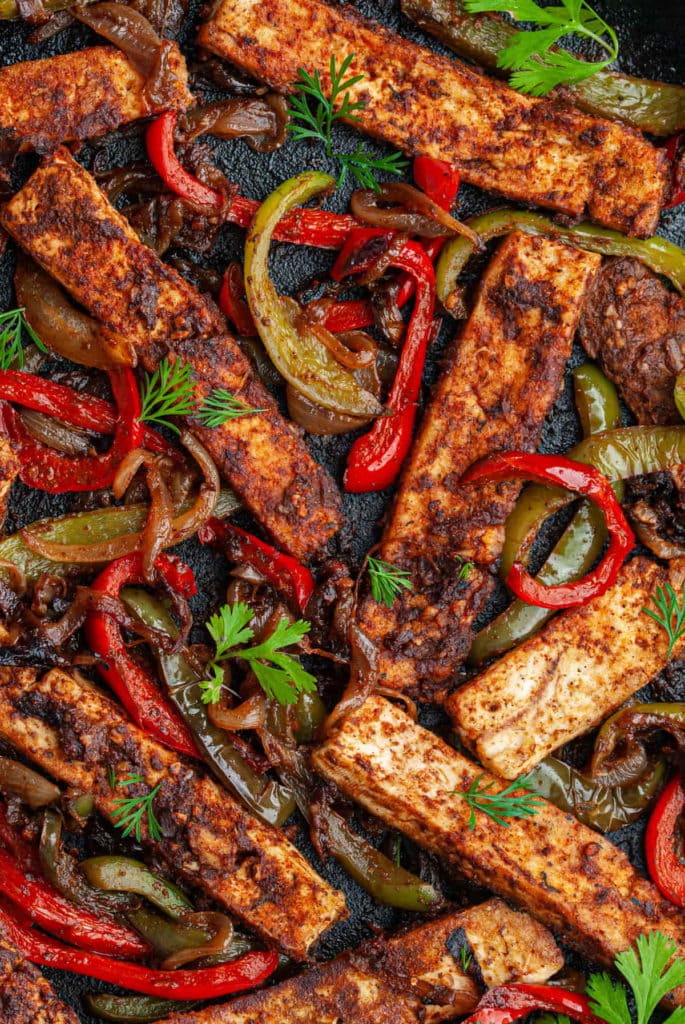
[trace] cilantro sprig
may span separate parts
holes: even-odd
[[[495,12],[509,12],[516,21],[531,22],[540,28],[516,32],[509,43],[498,53],[497,66],[512,72],[509,80],[512,87],[522,92],[537,96],[544,96],[557,86],[577,84],[610,65],[618,56],[619,44],[615,30],[598,15],[586,0],[562,0],[561,5],[542,7],[533,0],[463,0],[468,13]],[[607,54],[603,59],[592,62],[581,59],[555,45],[562,37],[576,35],[592,41]]]
[[[14,368],[24,368],[24,334],[43,352],[47,352],[46,348],[39,337],[25,318],[25,308],[21,307],[0,314],[0,370],[8,370]]]
[[[122,836],[127,837],[133,833],[137,842],[141,841],[141,826],[143,818],[146,817],[149,836],[154,842],[162,839],[162,831],[154,812],[153,802],[161,787],[161,781],[144,795],[118,798],[114,803],[116,810],[112,817],[112,823],[118,828],[122,829]],[[116,784],[124,788],[145,783],[145,780],[139,773],[131,773],[125,778]],[[109,776],[111,786],[112,775]]]
[[[141,421],[165,426],[176,433],[181,433],[172,418],[195,415],[203,426],[211,428],[217,427],[230,420],[260,413],[265,410],[250,408],[225,389],[214,389],[201,404],[197,403],[194,391],[193,369],[191,364],[182,360],[170,360],[165,356],[153,374],[146,373],[141,391]]]
[[[635,1022],[629,1008],[626,991],[623,985],[615,983],[606,972],[592,974],[588,980],[587,987],[591,1010],[609,1024],[648,1024],[653,1013],[662,999],[674,989],[685,983],[685,961],[679,958],[672,960],[677,946],[660,931],[637,937],[635,948],[619,954],[615,960],[616,969],[628,983],[634,997],[636,1009]],[[685,1007],[680,1006],[668,1017],[664,1024],[685,1024]]]
[[[361,187],[378,191],[379,186],[375,176],[376,172],[401,176],[407,165],[407,160],[398,152],[382,157],[376,157],[360,143],[352,153],[334,150],[333,129],[335,122],[343,119],[353,123],[361,122],[357,112],[363,110],[366,104],[363,100],[351,101],[350,90],[366,76],[359,74],[347,76],[355,56],[351,54],[344,58],[339,65],[335,56],[330,56],[329,71],[331,84],[330,97],[325,93],[318,69],[312,75],[303,68],[298,68],[298,80],[295,85],[296,93],[292,98],[289,113],[291,120],[288,129],[296,140],[311,140],[321,142],[328,157],[337,159],[341,169],[338,179],[339,187],[350,173]]]
[[[233,658],[239,658],[248,663],[267,696],[282,705],[296,703],[299,693],[316,691],[316,678],[301,667],[299,661],[282,650],[300,642],[310,628],[310,623],[302,620],[290,623],[285,617],[281,619],[271,634],[259,644],[250,647],[245,646],[254,636],[254,630],[248,625],[254,614],[252,609],[242,601],[232,605],[224,605],[205,625],[215,644],[215,655],[208,668],[208,678],[200,683],[203,703],[216,703],[220,699],[223,676],[221,662]]]

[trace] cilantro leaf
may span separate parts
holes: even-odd
[[[586,992],[591,1001],[590,1004],[592,1011],[610,1024],[632,1024],[630,1011],[628,1005],[626,992],[623,986],[615,984],[608,974],[602,973],[592,974],[588,980]]]
[[[629,984],[633,994],[637,1011],[637,1024],[648,1024],[653,1013],[662,999],[676,988],[685,983],[685,961],[679,958],[673,959],[677,948],[675,942],[657,931],[637,937],[635,948],[618,954],[615,959],[615,966]],[[587,987],[591,1010],[609,1024],[633,1024],[625,988],[614,983],[605,972],[589,976]],[[685,1008],[680,1007],[667,1019],[666,1024],[685,1024]]]
[[[216,646],[216,661],[226,658],[231,649],[252,639],[255,631],[248,625],[254,614],[250,606],[243,602],[238,602],[233,605],[224,605],[217,614],[212,615],[207,623],[206,627]]]

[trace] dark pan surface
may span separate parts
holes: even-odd
[[[622,69],[630,73],[670,81],[685,81],[685,8],[680,0],[596,0],[595,6],[620,33]],[[258,155],[241,142],[215,142],[216,160],[230,179],[239,182],[247,195],[263,199],[279,182],[309,167],[331,170],[320,148],[288,142],[283,150],[271,155]],[[303,835],[299,841],[323,876],[346,891],[351,917],[331,931],[318,951],[325,959],[369,936],[371,925],[389,927],[406,922],[407,916],[378,906],[333,863],[321,865]],[[390,493],[369,496],[349,495],[343,498],[347,522],[333,546],[355,569],[378,536],[379,524]],[[24,26],[0,23],[0,64],[7,64],[77,49],[94,41],[90,31],[71,27],[40,47],[29,46]],[[179,552],[193,565],[201,582],[200,593],[193,603],[197,622],[205,621],[209,609],[222,602],[226,580],[226,563],[192,541]],[[280,245],[274,263],[274,274],[281,289],[294,291],[330,267],[330,254]],[[16,485],[7,529],[12,530],[40,517],[70,509],[70,499],[56,498]],[[568,385],[545,427],[543,450],[563,451],[577,440],[579,433]],[[357,5],[363,13],[440,52],[446,52],[400,17],[398,0],[363,0]],[[105,985],[59,971],[47,971],[60,995],[78,1010],[84,1023],[93,1020],[82,1011],[80,997],[83,992],[105,990]],[[96,154],[99,168],[123,164],[143,154],[139,134],[128,135],[124,138],[111,137]],[[312,451],[340,482],[349,438],[311,438]],[[650,688],[657,699],[685,699],[685,672],[674,666]],[[242,232],[228,227],[211,259],[218,268],[241,254]],[[623,848],[642,870],[642,825],[638,824],[613,835],[614,841]],[[685,206],[664,214],[659,232],[679,245],[685,245]],[[14,258],[11,250],[0,261],[0,310],[14,307],[12,277]],[[475,189],[464,186],[460,194],[462,216],[468,216],[494,205],[492,199]],[[451,323],[444,327],[429,363],[425,384],[429,388],[439,369],[439,353],[454,331]],[[186,54],[191,55],[199,8],[195,2],[182,36]],[[352,187],[341,189],[331,202],[335,208],[344,210]],[[85,146],[78,157],[90,168],[96,156],[94,148]],[[424,720],[439,731],[445,727],[438,715],[427,709]],[[584,356],[576,349],[572,362],[581,362]],[[577,966],[589,968],[574,956]],[[351,144],[355,133],[348,131],[348,140]],[[467,895],[455,888],[454,896]]]

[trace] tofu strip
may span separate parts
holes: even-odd
[[[652,679],[669,662],[667,633],[641,610],[649,605],[657,587],[670,583],[679,592],[685,575],[682,559],[667,570],[640,556],[624,566],[615,585],[599,598],[555,617],[540,633],[523,643],[450,696],[445,706],[463,743],[490,772],[511,780],[530,770],[556,748],[593,728]]]
[[[582,953],[609,965],[618,953],[629,948],[640,934],[658,930],[675,941],[679,956],[685,956],[685,919],[682,912],[662,898],[657,889],[634,869],[626,855],[613,844],[544,800],[533,818],[511,820],[507,829],[477,809],[473,828],[468,825],[472,807],[460,796],[477,780],[499,792],[506,784],[485,772],[381,696],[372,696],[357,710],[349,714],[313,754],[314,766],[320,773],[373,814],[429,850],[461,874],[484,885],[532,914]],[[685,985],[676,992],[676,1002],[685,1005]]]
[[[64,1005],[57,997],[47,979],[8,942],[0,934],[0,1024],[78,1024],[78,1018],[74,1010]]]
[[[559,392],[585,294],[601,259],[550,239],[514,233],[503,241],[483,276],[471,315],[453,347],[424,415],[383,534],[379,557],[410,572],[413,588],[401,592],[390,608],[367,595],[360,605],[357,624],[376,648],[374,670],[384,686],[407,690],[419,686],[424,696],[431,696],[465,658],[472,643],[472,625],[494,587],[491,572],[504,542],[504,525],[520,490],[520,483],[462,485],[459,478],[476,459],[505,449],[535,450],[545,421]],[[464,579],[463,562],[475,563]]]
[[[5,522],[11,487],[19,472],[20,466],[18,459],[7,439],[0,435],[0,530]]]
[[[120,50],[105,46],[92,47],[66,54],[33,61],[26,61],[0,68],[0,94],[4,98],[0,108],[0,139],[2,145],[17,143],[24,149],[30,148],[40,153],[49,153],[62,142],[96,138],[130,122],[170,109],[184,110],[194,102],[188,87],[185,61],[177,45],[168,43],[168,65],[176,80],[164,103],[152,102],[146,91],[144,78]]]
[[[455,1016],[470,1012],[484,988],[517,981],[544,982],[563,966],[563,957],[548,931],[525,914],[515,912],[497,898],[463,911],[456,911],[392,937],[377,939],[271,988],[237,998],[225,1004],[186,1013],[172,1014],[167,1024],[285,1024],[309,1024],[313,1019],[319,1024],[420,1024],[444,1017],[446,1007],[453,1007]],[[463,969],[462,958],[471,957],[467,972]]]
[[[351,102],[364,101],[365,109],[355,110],[355,127],[412,155],[423,154],[449,162],[457,168],[465,181],[509,198],[545,207],[576,217],[588,216],[599,223],[635,235],[653,234],[667,185],[667,162],[664,154],[627,126],[586,115],[569,105],[528,97],[466,65],[436,54],[361,16],[352,6],[309,0],[220,0],[198,34],[198,43],[281,91],[292,91],[300,67],[321,74],[324,89],[330,89],[329,64],[331,53],[356,56],[350,73],[365,76],[346,93]]]
[[[0,219],[9,234],[105,327],[127,338],[145,369],[151,372],[167,354],[193,364],[197,399],[200,403],[214,387],[226,389],[248,406],[262,411],[252,416],[233,419],[214,429],[202,428],[195,419],[188,422],[238,496],[279,545],[303,561],[318,553],[340,524],[340,495],[330,476],[312,458],[300,434],[281,414],[227,328],[218,309],[139,240],[131,225],[109,203],[90,174],[79,165],[64,148],[50,157],[3,209]]]
[[[159,842],[149,836],[146,814],[142,823],[142,843],[183,883],[201,889],[270,944],[296,960],[305,959],[311,946],[336,920],[346,915],[344,895],[325,883],[281,831],[258,821],[201,769],[149,738],[128,720],[118,706],[93,687],[55,669],[39,678],[34,670],[0,669],[0,736],[59,781],[93,795],[97,810],[105,817],[115,821],[121,797],[144,796],[161,783],[152,808],[163,832]],[[112,768],[120,781],[137,772],[145,781],[125,788],[111,786],[108,775]]]

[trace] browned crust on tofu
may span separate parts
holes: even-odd
[[[346,915],[344,895],[325,883],[280,830],[259,822],[202,770],[151,739],[129,721],[119,707],[97,690],[56,669],[37,679],[34,670],[0,669],[0,736],[55,778],[93,796],[99,813],[114,819],[123,790],[111,787],[107,770],[112,767],[120,780],[138,772],[145,782],[126,788],[126,796],[144,795],[161,782],[153,807],[164,834],[160,841],[150,839],[144,819],[142,840],[177,878],[189,885],[200,888],[269,943],[296,960],[305,959],[312,944],[337,920]]]
[[[627,126],[592,117],[558,101],[539,100],[521,94],[468,66],[435,54],[362,17],[353,7],[310,0],[222,0],[199,31],[198,43],[283,92],[291,90],[299,68],[321,72],[325,88],[333,40],[333,52],[357,55],[352,70],[365,78],[348,92],[352,101],[366,101],[365,109],[358,111],[360,130],[396,146],[409,155],[425,154],[455,164],[465,181],[516,200],[533,203],[579,218],[586,214],[599,223],[640,236],[654,233],[667,185],[667,161],[664,153]]]
[[[412,447],[383,536],[380,557],[410,572],[414,589],[402,591],[390,608],[366,595],[357,614],[360,627],[377,648],[375,668],[382,685],[407,690],[419,686],[423,696],[433,696],[465,658],[472,642],[472,625],[494,587],[491,571],[502,550],[505,521],[521,488],[519,483],[461,485],[460,477],[476,459],[505,449],[535,450],[544,422],[560,390],[583,299],[601,258],[546,238],[513,233],[502,243],[483,276],[472,314],[451,350]],[[463,561],[475,563],[466,580],[459,577]]]
[[[685,370],[685,299],[665,285],[659,277],[637,259],[622,258],[605,262],[595,280],[584,307],[579,326],[579,338],[590,357],[597,360],[605,374],[616,384],[623,399],[641,424],[681,424],[682,420],[675,405],[673,392],[676,376]]]
[[[9,441],[0,435],[0,529],[4,524],[7,512],[9,497],[12,485],[20,470],[20,463]]]
[[[225,388],[250,407],[265,410],[256,415],[227,421],[220,427],[207,430],[191,419],[190,428],[207,448],[221,472],[256,519],[267,529],[277,544],[304,561],[319,553],[340,523],[340,495],[328,473],[311,457],[300,431],[285,420],[227,328],[220,311],[142,243],[124,217],[110,205],[92,177],[63,148],[41,166],[1,212],[2,223],[15,240],[105,327],[128,339],[143,366],[151,372],[167,353],[193,364],[197,397],[200,403],[213,388]]]
[[[0,141],[17,142],[40,153],[49,153],[62,142],[96,138],[125,124],[170,109],[184,110],[194,102],[188,87],[186,62],[176,43],[168,43],[168,65],[175,78],[173,88],[166,93],[164,104],[152,102],[146,92],[144,78],[119,49],[104,46],[92,47],[66,54],[33,61],[25,61],[0,68],[0,94],[4,98],[0,108]]]
[[[9,943],[0,936],[0,1024],[78,1024],[78,1018],[74,1010],[64,1005],[57,997],[47,979]]]
[[[534,818],[512,819],[506,829],[482,813],[476,812],[474,829],[469,828],[470,806],[460,797],[480,776],[482,785],[492,784],[493,793],[505,788],[505,783],[479,768],[385,699],[375,695],[341,721],[332,734],[312,755],[316,769],[358,803],[432,852],[466,877],[477,881],[531,913],[581,953],[610,965],[617,954],[631,947],[639,935],[659,930],[676,943],[677,956],[685,955],[685,919],[682,912],[662,898],[657,889],[637,872],[624,853],[602,836],[543,800]],[[675,992],[675,1002],[685,1005],[685,985]]]
[[[462,741],[488,770],[503,778],[514,779],[527,772],[554,750],[592,728],[650,681],[669,662],[667,633],[642,611],[658,588],[670,582],[678,592],[683,582],[683,564],[671,563],[670,571],[645,558],[635,558],[623,568],[614,586],[582,607],[567,611],[556,617],[537,635],[527,640],[450,696],[445,706]]]
[[[527,915],[515,912],[500,900],[494,899],[462,911],[455,911],[389,938],[379,938],[271,988],[237,998],[223,1005],[169,1016],[167,1024],[285,1024],[308,1024],[313,1019],[319,1024],[419,1024],[433,1020],[431,1011],[452,1005],[456,1016],[466,1012],[476,1004],[483,987],[519,981],[544,982],[563,966],[563,958],[550,933]],[[460,947],[472,957],[468,972],[464,971],[459,955]]]

